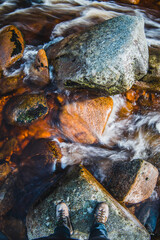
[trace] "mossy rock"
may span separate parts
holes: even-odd
[[[143,18],[134,16],[124,15],[113,18],[91,27],[88,31],[70,36],[52,46],[52,45],[46,50],[48,58],[53,65],[55,72],[55,79],[59,87],[77,88],[81,87],[104,90],[106,92],[110,95],[124,92],[132,87],[133,83],[137,80],[141,79],[147,72],[148,68],[148,48],[144,32],[144,23]]]
[[[28,125],[34,121],[40,118],[45,116],[48,112],[48,108],[46,99],[44,95],[38,94],[25,94],[27,95],[22,95],[14,97],[15,98],[10,99],[6,106],[5,113],[5,117],[8,123],[12,125]]]

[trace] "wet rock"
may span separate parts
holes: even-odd
[[[44,117],[48,112],[48,108],[45,96],[44,95],[34,94],[29,94],[25,95],[21,95],[13,98],[7,103],[5,111],[5,117],[8,123],[14,125],[28,125],[34,121],[40,118],[40,117]]]
[[[0,165],[0,184],[4,181],[7,176],[11,171],[11,165],[10,167],[9,163],[3,163],[1,164]]]
[[[2,222],[0,222],[1,228],[2,231],[3,229],[3,233],[5,233],[6,238],[3,234],[3,238],[0,238],[2,240],[17,239],[26,240],[26,234],[27,236],[26,232],[25,223],[23,221],[10,216],[5,216],[7,217],[3,217]],[[0,236],[1,237],[1,234]]]
[[[148,66],[148,49],[144,32],[144,23],[143,19],[139,17],[123,15],[119,17],[113,18],[102,23],[92,27],[89,31],[66,38],[60,42],[48,48],[47,53],[48,58],[52,63],[55,69],[56,79],[58,85],[61,86],[62,84],[69,87],[78,87],[80,86],[105,90],[105,91],[111,95],[116,93],[120,93],[125,91],[132,87],[133,83],[137,80],[141,79],[147,72]]]
[[[153,191],[156,185],[158,176],[158,170],[151,164],[145,161],[141,160],[134,160],[130,162],[123,162],[114,164],[112,176],[107,188],[110,193],[119,201],[122,201],[128,203],[137,203],[149,198]]]
[[[65,110],[64,109],[62,113],[60,116],[60,121],[61,127],[63,134],[69,138],[71,140],[75,142],[78,142],[88,144],[92,144],[98,142],[98,140],[87,127],[85,121],[84,121],[76,114],[71,115],[70,113]]]
[[[158,152],[153,155],[154,156],[148,157],[150,158],[146,161],[148,161],[156,167],[159,171],[160,174],[160,153]]]
[[[24,41],[21,33],[15,26],[11,25],[5,27],[0,30],[0,70],[3,70],[11,65],[21,58],[22,58],[24,50]]]
[[[12,139],[8,139],[3,145],[0,152],[0,160],[3,160],[11,156],[15,148],[17,147],[18,143],[17,139],[15,138],[10,138]]]
[[[46,195],[30,212],[27,217],[27,226],[28,238],[31,239],[50,235],[54,230],[56,222],[55,221],[55,207],[57,203],[63,200],[67,203],[70,209],[71,219],[74,229],[74,233],[73,237],[80,239],[88,239],[89,231],[92,224],[93,218],[93,211],[97,203],[97,202],[106,201],[109,206],[109,217],[106,226],[108,233],[109,239],[114,240],[125,240],[123,239],[134,240],[136,239],[141,240],[148,240],[150,239],[149,235],[145,229],[135,217],[131,214],[114,199],[111,196],[96,180],[84,167],[77,166],[69,169],[64,178],[63,177],[56,187],[48,196]]]
[[[152,88],[156,88],[159,87],[160,89],[160,48],[149,48],[149,69],[147,75],[141,80],[145,82],[146,82],[151,85]]]
[[[41,88],[45,86],[49,83],[49,76],[48,61],[45,50],[44,49],[40,49],[37,54],[36,57],[34,64],[32,65],[30,70],[29,79],[26,81],[30,84],[39,88]]]
[[[17,179],[17,176],[14,174],[11,175],[6,179],[0,189],[0,216],[5,215],[13,206],[14,205],[16,200],[15,195],[15,186],[14,186]]]
[[[0,78],[0,94],[3,95],[7,93],[9,93],[13,91],[18,89],[19,88],[23,85],[23,74],[21,74],[16,76],[10,77],[4,77]]]
[[[67,104],[63,107],[61,112],[60,115],[60,120],[61,126],[65,135],[71,138],[72,140],[81,142],[86,143],[94,143],[95,139],[101,136],[105,128],[107,122],[112,110],[113,106],[113,102],[112,98],[108,97],[98,97],[98,98],[82,100],[75,101],[69,104]]]
[[[54,182],[58,181],[58,177],[63,174],[55,171],[56,170],[61,169],[61,159],[62,157],[61,150],[57,143],[53,141],[49,141],[45,139],[40,139],[36,140],[32,140],[26,147],[23,151],[21,155],[12,155],[11,162],[14,162],[14,170],[3,182],[0,188],[0,216],[5,215],[8,211],[12,211],[12,214],[18,218],[25,218],[28,208],[32,205],[36,198],[40,196],[51,184],[52,186]],[[17,163],[18,167],[15,167]]]

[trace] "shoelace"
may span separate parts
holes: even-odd
[[[58,223],[61,224],[66,224],[67,226],[67,217],[65,215],[65,211],[66,210],[62,209],[57,212],[59,212],[59,216]]]
[[[97,215],[97,220],[96,218],[97,222],[99,222],[101,223],[105,222],[105,211],[102,209],[100,209]]]

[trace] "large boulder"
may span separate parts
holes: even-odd
[[[108,204],[109,208],[109,217],[106,226],[108,232],[108,236],[110,240],[136,240],[148,240],[150,239],[149,235],[145,229],[135,217],[115,200],[96,180],[84,167],[77,166],[70,169],[53,190],[53,192],[49,191],[49,195],[45,195],[39,202],[30,212],[27,217],[27,226],[28,238],[31,239],[49,235],[53,232],[56,225],[55,216],[55,208],[56,204],[62,200],[66,202],[70,209],[71,219],[74,229],[74,233],[73,237],[80,239],[88,239],[90,228],[92,224],[93,218],[93,211],[97,203],[104,201]]]
[[[122,15],[123,16],[116,17],[94,26],[88,31],[72,36],[70,36],[58,43],[48,48],[47,53],[48,58],[54,66],[57,84],[60,86],[62,84],[69,87],[80,86],[92,88],[96,88],[104,90],[110,94],[114,94],[123,92],[131,88],[135,80],[139,80],[147,73],[148,65],[148,49],[144,31],[144,23],[143,18],[134,16]]]
[[[145,161],[137,159],[129,162],[125,162],[115,163],[113,166],[113,171],[112,176],[107,188],[110,193],[119,201],[125,202],[128,203],[137,203],[143,201],[151,196],[152,193],[156,185],[159,173],[158,172],[157,168],[155,167],[151,164]]]

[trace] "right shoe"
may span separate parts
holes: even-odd
[[[56,207],[56,212],[57,226],[64,226],[64,225],[68,227],[70,231],[71,236],[73,233],[73,227],[72,227],[69,215],[69,209],[67,205],[63,202],[59,203]]]
[[[107,204],[104,202],[100,203],[99,202],[95,210],[94,219],[94,224],[99,223],[103,223],[104,225],[107,221],[109,213],[109,209]]]

